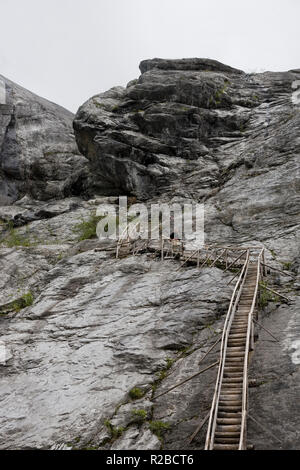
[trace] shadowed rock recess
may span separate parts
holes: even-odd
[[[210,59],[152,60],[140,63],[141,76],[124,87],[117,87],[93,97],[80,107],[72,125],[73,116],[62,108],[38,97],[5,79],[6,104],[0,104],[0,269],[0,354],[0,449],[204,449],[205,426],[191,445],[189,438],[210,409],[216,378],[216,369],[211,369],[153,402],[152,398],[219,359],[217,348],[199,365],[200,359],[221,333],[233,288],[229,282],[233,274],[216,267],[199,270],[189,266],[177,272],[178,262],[171,260],[161,262],[144,255],[116,260],[115,243],[91,238],[86,229],[99,203],[117,204],[117,195],[129,195],[147,203],[172,202],[199,202],[205,204],[206,243],[261,245],[266,246],[266,262],[283,272],[270,271],[268,285],[291,300],[288,304],[281,302],[278,296],[265,296],[260,311],[260,322],[279,340],[275,343],[265,330],[257,328],[257,340],[251,364],[249,412],[264,428],[249,420],[248,443],[259,449],[300,449],[299,415],[300,309],[300,124],[299,101],[300,70],[248,74]]]

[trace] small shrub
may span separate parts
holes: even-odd
[[[125,429],[124,427],[120,427],[118,428],[113,426],[109,420],[105,420],[105,422],[104,423],[110,434],[111,438],[112,439],[114,440],[120,437],[124,431]]]
[[[178,349],[177,353],[181,359],[181,357],[186,357],[190,355],[193,351],[192,349],[192,345],[188,345],[190,346],[183,347],[179,349]]]
[[[129,394],[130,398],[134,400],[142,398],[145,394],[145,393],[141,388],[135,387],[129,391]]]
[[[160,382],[166,378],[167,374],[167,370],[165,369],[162,370],[156,373],[157,375],[157,382]]]
[[[274,295],[266,289],[266,285],[264,282],[260,282],[260,287],[259,304],[260,308],[265,308],[268,304],[270,302],[275,301],[275,302],[279,301],[279,300],[278,296]]]
[[[18,233],[14,227],[12,222],[8,222],[6,225],[7,231],[8,229],[8,234],[0,243],[0,244],[4,245],[9,248],[18,247],[20,246],[25,247],[29,247],[34,245],[34,243],[30,241],[30,239],[28,235],[26,236]]]
[[[81,222],[75,225],[73,229],[73,232],[78,235],[78,241],[81,241],[94,238],[96,237],[96,230],[98,222],[104,217],[99,217],[95,215],[92,215],[87,219],[86,220],[82,218]]]
[[[286,270],[290,270],[292,263],[290,262],[285,262],[283,263],[282,264],[284,269]]]
[[[76,224],[73,229],[73,233],[77,234],[78,236],[78,241],[82,241],[84,240],[96,238],[97,234],[96,232],[97,226],[100,221],[106,217],[107,216],[98,216],[94,214],[90,215],[88,219],[84,219],[82,218],[80,223]],[[119,218],[117,216],[116,218],[116,225],[118,226],[119,222]],[[107,232],[108,230],[108,225],[107,223],[104,230]]]
[[[166,359],[166,367],[168,371],[172,366],[175,361],[175,360],[168,357]]]
[[[138,424],[140,424],[147,420],[147,416],[148,414],[146,410],[142,409],[134,409],[136,410],[132,410],[132,421]]]
[[[152,433],[156,435],[157,437],[161,439],[163,434],[168,430],[170,429],[170,424],[160,421],[150,421],[149,423],[149,427]]]
[[[23,309],[28,307],[32,305],[34,301],[34,297],[32,293],[29,290],[29,292],[24,294],[20,299],[16,300],[13,304],[13,309],[17,312],[21,311]]]

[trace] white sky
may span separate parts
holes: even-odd
[[[126,85],[128,81],[139,76],[138,63],[143,59],[156,57],[171,58],[194,57],[209,57],[246,71],[281,70],[300,68],[300,0],[200,0],[0,0],[0,73],[28,89],[75,112],[79,106],[91,96],[117,85]]]

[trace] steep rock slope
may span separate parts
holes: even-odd
[[[2,204],[12,203],[28,194],[37,199],[45,200],[62,197],[69,195],[78,195],[83,192],[88,172],[86,159],[78,152],[72,128],[73,114],[57,105],[37,96],[0,75],[0,200]]]
[[[188,439],[210,408],[216,376],[214,368],[153,402],[153,397],[217,360],[217,347],[199,367],[199,361],[220,334],[232,291],[231,274],[215,267],[202,270],[187,267],[178,272],[178,262],[149,259],[146,255],[115,260],[115,243],[80,239],[77,226],[93,214],[100,203],[117,204],[116,198],[98,197],[89,201],[71,197],[56,201],[36,201],[27,196],[13,205],[0,207],[1,227],[0,372],[1,378],[0,449],[47,449],[52,447],[116,449],[160,449],[203,448],[205,428],[190,446]],[[273,432],[273,437],[249,421],[248,438],[259,449],[300,449],[297,397],[299,393],[299,310],[300,304],[299,221],[299,107],[297,96],[298,71],[249,75],[214,61],[204,59],[154,60],[141,63],[142,76],[125,89],[118,88],[93,98],[78,111],[74,126],[80,150],[90,161],[98,191],[103,194],[132,194],[148,202],[193,201],[205,203],[207,241],[223,243],[264,243],[267,263],[287,273],[271,273],[267,281],[291,300],[287,306],[274,296],[260,313],[260,322],[278,338],[277,343],[260,328],[250,372],[257,386],[250,389],[250,413]],[[13,221],[14,228],[5,226],[7,221]]]
[[[80,150],[90,161],[99,183],[108,193],[136,195],[139,199],[154,200],[191,200],[205,203],[206,235],[208,241],[262,241],[275,250],[274,242],[281,249],[292,252],[294,257],[299,255],[300,190],[300,125],[299,100],[300,71],[247,74],[209,59],[194,59],[172,60],[155,59],[142,62],[140,67],[143,75],[137,80],[129,83],[126,89],[118,87],[93,97],[79,109],[74,122],[75,135]]]

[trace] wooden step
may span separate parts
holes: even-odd
[[[235,386],[236,389],[238,387],[236,386],[241,386],[241,383],[239,382],[226,382],[226,380],[231,379],[238,379],[243,376],[243,371],[240,371],[234,374],[235,375],[230,375],[230,377],[225,377],[224,375],[223,379],[222,386],[224,385],[228,388],[229,384],[231,386]],[[240,375],[237,375],[238,374]]]
[[[229,340],[227,344],[228,344],[229,347],[236,346],[244,347],[245,349],[246,342],[246,338],[245,340],[241,339],[239,340],[235,339],[237,340]]]
[[[230,330],[230,337],[233,334],[240,334],[240,333],[242,334],[247,332],[247,327],[242,327],[232,326]]]
[[[237,429],[233,430],[229,430],[224,429],[222,432],[217,426],[215,433],[216,438],[217,437],[221,437],[239,438],[240,434],[241,425],[229,425],[225,426],[220,426],[223,428],[233,428],[235,427]]]
[[[224,375],[223,379],[234,378],[242,377],[243,375],[243,369],[240,370],[232,371],[227,372],[229,371],[224,371]],[[229,375],[229,377],[225,377],[225,373],[227,375]]]
[[[226,356],[226,358],[240,358],[245,356],[245,352],[243,351],[235,351],[237,352],[231,351],[227,351]]]
[[[243,389],[242,385],[244,385],[241,383],[239,384],[222,384],[222,394],[226,392],[239,393],[241,394]],[[234,387],[234,385],[238,385],[239,386]]]
[[[225,417],[221,418],[218,417],[217,420],[217,424],[223,425],[226,424],[240,424],[241,426],[241,417],[239,418],[223,418]]]
[[[221,393],[226,392],[226,393],[229,392],[237,393],[237,392],[241,393],[242,391],[242,383],[238,383],[240,384],[222,384],[222,389]]]
[[[226,363],[225,362],[224,371],[225,372],[235,372],[242,371],[243,374],[243,369],[244,369],[243,365],[238,364],[236,365],[229,365],[231,366],[226,365]]]
[[[243,374],[243,370],[234,372],[233,371],[227,372],[224,371],[224,373],[223,377],[226,378],[237,378],[242,376]]]
[[[215,437],[214,441],[215,443],[215,445],[222,444],[229,444],[239,445],[240,438],[238,437],[226,438],[228,437]]]
[[[225,378],[223,379],[223,383],[231,383],[229,384],[236,383],[242,383],[243,381],[242,376],[241,378],[237,378],[234,377],[230,378]]]
[[[219,410],[218,414],[218,418],[226,419],[231,418],[238,419],[239,417],[240,421],[242,417],[241,412],[235,412],[225,411],[221,411]]]
[[[215,443],[213,449],[216,450],[238,450],[239,448],[239,446],[234,444],[219,444]]]
[[[246,343],[247,336],[246,335],[242,336],[244,337],[236,338],[229,336],[227,344],[228,347],[230,342],[232,347],[243,345]]]
[[[248,323],[247,321],[245,322],[240,323],[239,321],[235,323],[232,326],[235,328],[243,329],[245,333],[247,333],[248,327]],[[230,330],[230,333],[234,333],[234,331]]]
[[[222,395],[220,395],[220,400],[221,402],[226,401],[237,401],[242,399],[242,394],[238,392],[239,393],[233,394],[232,392],[228,393],[224,391],[222,391]]]
[[[237,363],[243,363],[244,361],[244,356],[238,357],[236,357],[226,356],[226,361],[227,365]]]
[[[229,339],[236,339],[245,338],[247,337],[247,333],[246,332],[244,333],[230,333],[228,340]]]
[[[242,400],[236,399],[238,400],[220,400],[219,402],[219,406],[220,408],[225,407],[229,407],[227,408],[234,407],[239,407],[241,410],[242,406]]]

